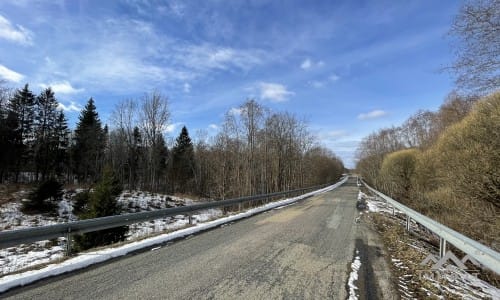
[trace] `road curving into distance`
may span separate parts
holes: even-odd
[[[355,178],[351,178],[344,185],[332,191],[318,195],[292,205],[277,209],[212,230],[148,251],[129,256],[73,273],[47,279],[26,287],[15,289],[0,296],[4,299],[227,299],[344,299],[348,296],[347,283],[354,254],[358,249],[362,265],[357,283],[360,299],[388,299],[395,298],[387,265],[383,257],[384,253],[376,234],[361,222],[357,222],[356,198],[358,189]]]

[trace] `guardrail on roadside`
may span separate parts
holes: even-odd
[[[407,229],[408,231],[412,219],[421,225],[425,227],[440,237],[440,247],[439,252],[441,258],[446,254],[446,243],[449,243],[469,255],[485,267],[499,274],[500,274],[500,254],[492,249],[457,232],[413,210],[371,187],[362,180],[360,181],[371,191],[389,204],[405,214],[407,217]]]
[[[232,206],[254,201],[263,200],[275,197],[288,196],[295,194],[302,194],[306,192],[327,187],[330,184],[281,192],[251,196],[217,201],[202,203],[186,206],[163,209],[152,211],[124,214],[84,220],[45,226],[29,228],[0,232],[0,249],[33,242],[52,239],[65,236],[67,239],[67,252],[70,252],[71,246],[70,242],[72,234],[79,234],[123,226],[145,221],[149,221],[161,218],[183,214],[191,215],[194,212],[207,209]],[[348,177],[344,178],[332,186],[336,187],[344,183]]]

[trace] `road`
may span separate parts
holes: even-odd
[[[393,289],[387,265],[383,258],[384,252],[376,235],[362,222],[355,221],[359,213],[355,208],[357,193],[356,180],[350,179],[347,183],[335,190],[315,196],[290,206],[274,210],[166,245],[161,248],[132,255],[81,271],[41,281],[30,286],[17,289],[0,296],[6,299],[346,299],[348,292],[346,288],[352,260],[358,249],[362,264],[358,282],[360,299],[389,299],[393,297]]]

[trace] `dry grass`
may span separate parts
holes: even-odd
[[[500,252],[500,210],[490,203],[482,201],[471,201],[454,197],[448,189],[440,188],[421,197],[415,201],[410,202],[409,206],[415,209],[421,213],[495,250]]]
[[[404,268],[391,264],[393,273],[397,279],[396,286],[402,284],[409,288],[415,298],[422,299],[439,299],[437,298],[429,298],[422,288],[424,288],[436,295],[442,295],[447,299],[462,299],[450,293],[443,294],[443,291],[438,290],[431,282],[417,275],[425,271],[429,267],[420,266],[420,262],[427,256],[429,252],[437,251],[435,248],[436,241],[431,237],[422,232],[418,232],[418,234],[411,234],[405,231],[404,221],[395,217],[385,214],[369,214],[368,218],[373,225],[380,234],[385,246],[392,257],[402,261]],[[481,271],[478,277],[498,288],[500,287],[500,276],[494,273],[487,271]],[[454,253],[461,253],[450,245]],[[443,280],[442,284],[447,284]]]
[[[26,198],[28,193],[32,188],[33,190],[33,185],[31,184],[0,184],[0,205],[2,205],[11,202],[19,201],[23,198]],[[23,191],[27,191],[23,193],[20,192]]]

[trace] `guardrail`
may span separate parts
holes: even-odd
[[[183,214],[191,214],[194,212],[206,209],[231,206],[276,197],[287,196],[295,194],[300,194],[329,186],[325,185],[280,192],[216,201],[202,203],[186,206],[163,209],[152,211],[124,214],[84,220],[45,226],[28,228],[8,231],[0,232],[0,249],[33,242],[52,239],[60,237],[66,236],[67,240],[67,252],[70,252],[71,247],[70,243],[72,234],[79,234],[123,226],[145,221],[149,221],[161,218]],[[346,177],[332,186],[336,187],[344,183],[348,179]]]
[[[362,180],[360,181],[371,191],[392,206],[404,213],[407,217],[407,228],[408,230],[412,219],[428,229],[440,237],[440,257],[444,256],[446,252],[446,243],[449,243],[459,249],[473,258],[483,266],[499,274],[500,274],[500,254],[492,249],[469,238],[413,210],[371,187]]]

